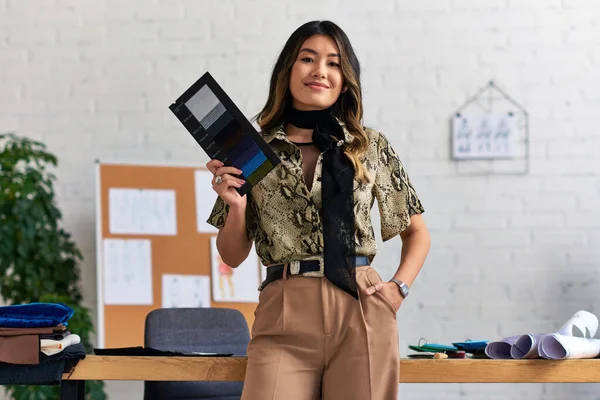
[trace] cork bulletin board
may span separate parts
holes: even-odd
[[[156,308],[173,307],[225,307],[240,310],[251,327],[258,298],[257,288],[261,279],[261,265],[253,249],[245,263],[233,270],[219,262],[214,243],[218,231],[206,223],[217,195],[210,186],[211,175],[205,168],[180,166],[141,165],[96,162],[97,287],[98,293],[97,330],[99,348],[142,346],[144,342],[144,325],[147,314]]]

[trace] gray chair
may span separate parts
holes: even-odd
[[[144,346],[149,348],[187,353],[194,352],[231,353],[235,356],[245,356],[250,337],[248,326],[244,317],[238,310],[221,308],[175,308],[173,309],[158,309],[149,313],[146,318],[145,325]],[[144,400],[202,399],[207,400],[239,400],[242,392],[243,382],[162,382],[146,381],[144,388]]]

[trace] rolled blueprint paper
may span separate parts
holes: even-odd
[[[593,314],[584,310],[580,310],[562,325],[557,332],[543,334],[539,333],[531,334],[526,334],[505,338],[499,341],[489,343],[486,347],[486,355],[491,358],[502,359],[508,359],[513,358],[517,359],[528,358],[550,358],[563,354],[558,349],[560,345],[555,343],[557,340],[548,339],[547,343],[554,343],[546,348],[541,347],[542,339],[548,336],[559,336],[591,339],[596,334],[598,327],[598,318]],[[583,348],[590,348],[586,341],[585,345],[580,343],[575,345],[575,354],[579,354],[577,349]],[[557,351],[550,355],[547,351]]]
[[[515,342],[510,350],[511,358],[520,359],[539,358],[540,356],[538,349],[539,342],[541,338],[547,334],[535,333],[537,334],[529,334],[521,335]]]
[[[556,333],[561,335],[578,337],[589,338],[593,338],[596,334],[598,327],[598,319],[593,313],[582,310],[575,313]]]
[[[556,333],[557,334],[570,337],[581,337],[591,339],[596,333],[598,326],[598,318],[593,314],[584,310],[580,310],[573,315],[570,319],[566,321]],[[516,359],[531,358],[549,358],[549,355],[540,348],[541,339],[551,333],[541,334],[529,334],[521,335],[514,344],[511,349],[511,356]]]
[[[512,336],[510,337],[506,337],[498,341],[494,341],[487,344],[485,349],[485,353],[489,358],[496,359],[512,359],[511,350],[512,346],[520,336]]]
[[[550,334],[541,338],[539,346],[541,350],[540,353],[546,358],[555,360],[564,359],[595,358],[600,354],[600,340],[562,335],[560,334]]]
[[[538,343],[538,352],[541,358],[549,359],[549,357],[545,352],[542,346],[541,345],[541,337],[540,340]]]

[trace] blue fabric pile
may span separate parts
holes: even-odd
[[[72,334],[67,330],[68,322],[74,314],[74,310],[63,303],[35,303],[5,306],[0,307],[0,384],[47,385],[57,385],[61,383],[63,373],[71,371],[78,362],[86,356],[86,351],[78,335]]]

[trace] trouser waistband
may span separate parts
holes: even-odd
[[[263,289],[271,282],[293,275],[300,275],[309,272],[323,272],[322,266],[323,262],[322,258],[315,260],[303,260],[293,261],[289,263],[275,265],[267,267],[267,272],[266,279],[261,284],[258,289],[259,291]],[[370,265],[369,257],[365,256],[358,256],[353,258],[356,266],[363,266]]]

